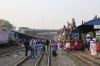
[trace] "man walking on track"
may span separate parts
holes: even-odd
[[[35,54],[36,46],[36,42],[34,42],[34,38],[33,37],[31,41],[30,41],[31,53],[30,57],[31,59],[35,59]]]
[[[49,44],[49,40],[47,38],[46,40],[47,49],[48,51]]]
[[[27,38],[24,43],[25,47],[25,56],[27,56],[28,51],[29,39]]]

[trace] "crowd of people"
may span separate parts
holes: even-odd
[[[47,53],[48,51],[49,43],[51,47],[52,55],[54,57],[56,57],[60,55],[58,54],[63,54],[63,50],[66,50],[68,54],[71,50],[71,53],[73,51],[77,51],[78,47],[78,43],[77,40],[75,41],[74,42],[73,50],[70,49],[71,47],[70,41],[66,41],[66,43],[65,43],[61,41],[53,41],[50,43],[50,42],[48,39],[44,40],[37,39],[39,40],[37,40],[33,38],[29,41],[29,39],[27,38],[24,43],[26,51],[25,52],[25,56],[27,56],[29,48],[30,48],[31,51],[30,56],[31,59],[35,59],[37,54],[37,56],[40,56],[42,53],[43,52]],[[87,49],[87,50],[91,52],[91,56],[95,58],[97,58],[98,52],[100,52],[100,43],[98,38],[92,38],[88,37],[84,39],[83,40],[82,46],[83,45],[81,50],[84,51]]]
[[[99,44],[100,46],[99,38],[98,37],[94,38],[86,37],[87,38],[83,39],[83,51],[87,50],[85,49],[90,50],[91,54],[92,57],[97,58],[98,58],[98,53],[100,52],[100,48]]]
[[[29,41],[29,39],[27,38],[24,43],[25,47],[25,56],[29,55],[28,54],[28,50],[30,49],[31,50],[30,57],[32,59],[36,59],[36,54],[38,57],[44,52],[46,52],[47,53],[49,44],[50,42],[48,39],[44,40],[37,39],[39,40],[37,40],[33,38]]]
[[[82,44],[82,48],[79,50],[83,51],[87,51],[91,53],[91,56],[95,58],[96,59],[100,58],[99,57],[98,53],[100,53],[100,42],[98,37],[94,38],[90,38],[90,35],[88,38],[87,36],[84,40],[83,38]],[[56,52],[58,51],[58,54],[63,54],[62,53],[62,50],[66,50],[69,54],[70,50],[72,52],[73,50],[73,52],[78,50],[79,44],[80,43],[76,40],[72,41],[74,44],[71,45],[71,42],[67,40],[66,41],[65,43],[60,41],[54,41],[52,44],[52,55],[53,53],[55,54],[54,57],[56,54],[57,56],[57,53],[55,53],[53,52]],[[72,46],[73,45],[75,46]]]

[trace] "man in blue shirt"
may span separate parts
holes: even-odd
[[[39,57],[41,53],[41,45],[38,41],[37,46],[37,53]]]

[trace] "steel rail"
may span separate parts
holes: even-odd
[[[47,66],[50,66],[50,62],[51,50],[50,44],[49,45],[48,57],[48,62]]]
[[[28,56],[26,57],[14,65],[15,66],[19,66],[23,64],[24,62],[28,60],[30,56]]]
[[[100,65],[100,63],[87,57],[77,52],[76,53],[81,56],[90,61],[96,64]]]
[[[37,61],[34,66],[38,66],[44,54],[44,51]]]
[[[89,66],[94,66],[90,62],[97,64],[97,65],[100,65],[100,63],[97,62],[90,59],[86,57],[81,54],[79,54],[78,52],[73,53],[71,52],[71,54],[72,54],[84,62],[84,63],[86,63],[87,65],[89,65]],[[88,60],[89,62],[85,61],[85,60]],[[84,58],[83,60],[82,58]],[[81,58],[81,57],[83,57]],[[86,59],[84,60],[84,59]],[[80,56],[80,57],[79,56]]]
[[[25,63],[23,62],[25,62],[29,59],[29,55],[28,57],[26,57],[14,65],[15,66],[19,66],[23,64]],[[40,63],[42,58],[43,58],[43,56],[45,52],[43,52],[36,62],[36,63],[32,65],[34,66],[39,66]],[[47,57],[48,55],[47,62],[48,60],[47,66],[50,66],[50,49],[51,49],[49,45],[49,50],[47,54],[48,54]]]

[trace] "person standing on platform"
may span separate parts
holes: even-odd
[[[34,49],[34,54],[36,57],[37,49],[37,45],[36,47],[37,42],[35,38],[34,41],[35,42],[33,42],[35,46]]]
[[[54,44],[52,46],[52,55],[53,57],[57,57],[58,56],[57,51],[57,43],[55,41]]]
[[[37,46],[37,53],[39,57],[41,53],[41,45],[38,41]]]
[[[62,46],[61,41],[59,42],[57,42],[57,46],[59,54],[62,54]]]
[[[97,47],[94,41],[91,41],[90,48],[91,53],[92,57],[95,57],[96,59],[97,55]]]
[[[42,40],[43,48],[44,54],[45,52],[45,47],[46,41],[44,40]]]
[[[29,40],[29,38],[27,38],[24,43],[25,47],[25,56],[27,56],[28,52]]]
[[[66,45],[65,46],[68,53],[69,53],[70,49],[70,45],[69,41],[66,41]]]
[[[97,56],[100,51],[99,47],[100,49],[100,44],[99,37],[96,37],[96,41],[97,49]]]
[[[90,46],[90,40],[91,40],[88,36],[86,39],[87,44],[86,42],[86,45],[85,45],[88,50],[89,50]]]
[[[33,37],[31,41],[30,41],[31,53],[30,57],[31,59],[35,59],[35,56],[36,44],[34,41],[34,39]]]
[[[49,44],[49,40],[48,39],[46,41],[47,49],[48,51]]]
[[[47,45],[45,45],[45,54],[47,55],[48,54]]]
[[[77,51],[78,47],[78,42],[76,41],[75,40],[74,51]]]

